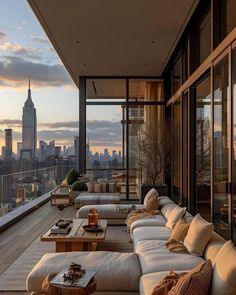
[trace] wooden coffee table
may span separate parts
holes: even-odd
[[[41,241],[46,242],[55,242],[55,251],[58,252],[84,251],[92,251],[96,250],[96,246],[98,242],[105,240],[107,225],[107,220],[99,220],[99,225],[105,229],[101,232],[89,232],[84,230],[82,226],[88,224],[88,219],[73,219],[73,223],[71,231],[67,234],[52,234],[51,229],[54,224],[50,226],[50,227],[44,234],[40,236]]]

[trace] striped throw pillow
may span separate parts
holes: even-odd
[[[185,275],[180,278],[177,283],[168,293],[168,295],[207,295],[210,288],[212,275],[212,264],[210,260],[208,260],[205,262],[197,266],[191,271]]]

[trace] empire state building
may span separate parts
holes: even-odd
[[[21,158],[29,160],[36,156],[35,155],[35,154],[37,142],[37,127],[36,110],[33,102],[31,96],[30,81],[30,77],[29,79],[29,83],[28,96],[23,108],[22,125],[22,143]]]

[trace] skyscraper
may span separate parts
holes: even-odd
[[[21,153],[21,157],[23,158],[30,159],[35,156],[36,147],[37,143],[37,128],[36,109],[34,108],[34,104],[31,97],[30,78],[29,79],[29,83],[28,96],[23,108],[22,127],[22,143],[23,147]]]
[[[12,129],[5,129],[5,152],[4,159],[7,160],[11,160],[12,158]]]
[[[76,160],[76,168],[79,169],[79,138],[80,137],[76,136],[74,138],[74,149]]]

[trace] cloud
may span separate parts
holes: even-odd
[[[36,60],[40,60],[41,58],[40,52],[37,48],[29,47],[25,47],[16,42],[12,43],[8,42],[3,42],[5,43],[0,44],[0,50],[9,52],[16,56],[20,56],[26,58]]]
[[[5,40],[7,35],[2,31],[0,31],[0,42]]]
[[[50,65],[51,64],[38,63],[18,57],[10,56],[3,56],[0,61],[0,79],[3,83],[2,87],[25,87],[25,81],[29,75],[32,77],[33,83],[35,87],[58,87],[63,86],[72,85],[72,81],[70,80],[69,76],[63,66],[58,64]]]
[[[1,120],[0,121],[0,125],[6,125],[10,127],[21,127],[22,125],[22,121],[17,119],[13,120],[9,119],[3,119]]]
[[[45,37],[41,36],[37,36],[31,35],[30,38],[35,41],[41,43],[45,44],[49,44],[48,38],[47,40]]]
[[[44,123],[39,123],[38,126],[40,127],[56,129],[61,128],[72,128],[76,129],[77,128],[78,130],[79,125],[79,121],[65,121],[63,122]]]

